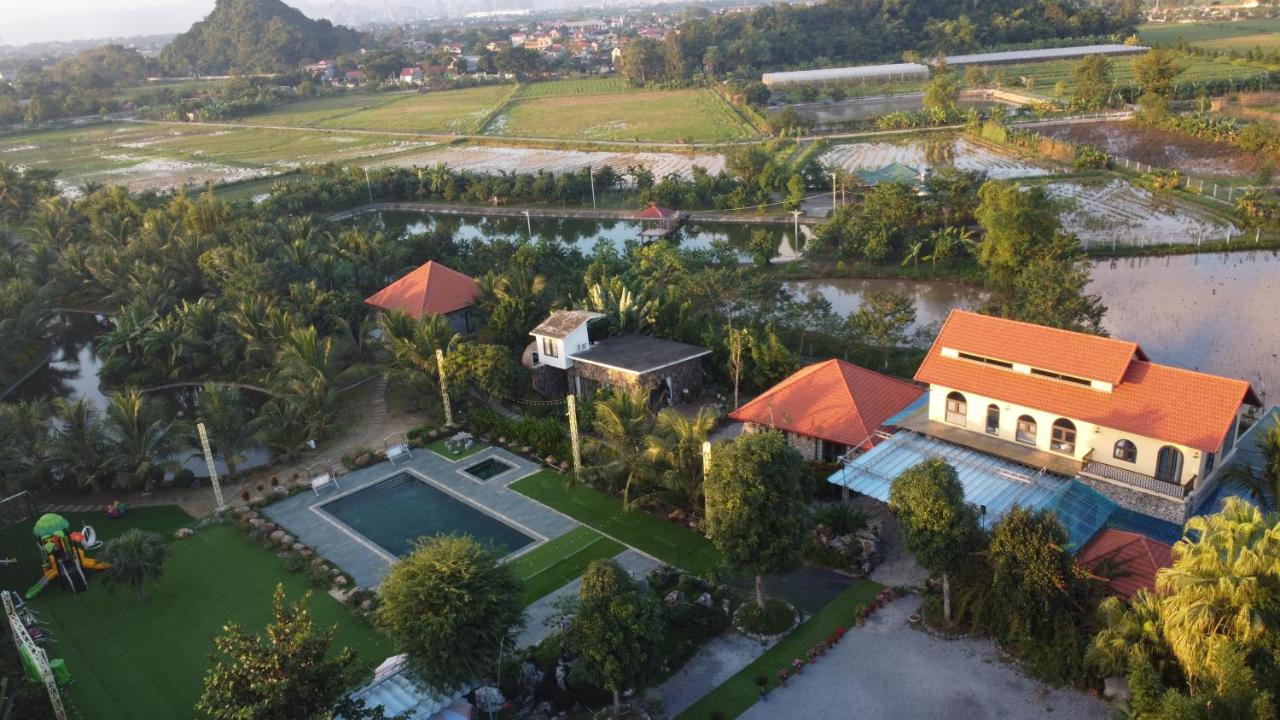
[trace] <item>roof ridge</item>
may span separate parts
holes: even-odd
[[[977,312],[963,308],[953,308],[947,319],[955,313],[1008,323],[1035,329],[1040,332],[1048,332],[1060,335],[1066,335],[1086,339],[1103,341],[1137,349],[1139,345],[1134,341],[1122,340],[1104,335],[1097,335],[1080,331],[1061,328]]]
[[[832,367],[836,369],[839,374],[840,381],[848,395],[851,406],[855,410],[855,415],[860,426],[859,430],[864,434],[869,436],[872,432],[867,426],[862,409],[854,392],[853,386],[847,373],[845,364],[842,364],[839,359],[833,359]],[[856,367],[849,363],[849,367]]]
[[[1161,363],[1149,360],[1133,360],[1131,364],[1136,364],[1140,363],[1145,365],[1171,371],[1218,380],[1227,381],[1244,385],[1252,386],[1247,380],[1216,374],[1194,369],[1187,368],[1176,365]]]

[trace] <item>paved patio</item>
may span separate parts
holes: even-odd
[[[577,597],[581,586],[581,577],[574,579],[564,586],[536,601],[526,609],[526,624],[517,641],[518,647],[530,647],[540,642],[557,630],[545,621],[557,614],[560,601],[568,597]],[[629,547],[613,558],[620,566],[638,580],[644,580],[648,573],[660,566],[660,562]]]
[[[1053,718],[1057,720],[1090,720],[1110,718],[1113,710],[1103,701],[1071,689],[1053,688],[1030,678],[1003,661],[991,642],[986,640],[940,640],[910,627],[906,617],[918,607],[920,598],[912,596],[896,601],[872,616],[864,627],[852,631],[819,662],[811,666],[739,717],[743,720],[840,717],[989,720],[1000,718]]]
[[[538,471],[540,465],[500,448],[491,447],[455,462],[424,448],[414,449],[412,458],[394,465],[387,461],[347,473],[339,478],[340,490],[324,489],[318,496],[312,492],[300,493],[265,508],[263,513],[325,558],[351,575],[358,584],[375,589],[387,572],[394,558],[315,506],[356,491],[408,470],[460,501],[465,502],[520,530],[538,541],[519,551],[526,552],[577,527],[577,522],[508,488],[511,483]],[[463,468],[488,458],[497,458],[511,464],[513,468],[484,483],[462,472]]]

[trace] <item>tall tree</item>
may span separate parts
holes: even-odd
[[[121,586],[135,590],[140,603],[145,601],[145,584],[159,580],[163,571],[163,564],[169,553],[169,545],[160,533],[148,532],[135,528],[127,531],[120,536],[105,543],[100,556],[102,561],[109,564],[104,576],[104,582],[108,588]]]
[[[1112,68],[1111,61],[1104,55],[1097,54],[1085,57],[1072,69],[1072,76],[1075,86],[1071,102],[1078,107],[1088,109],[1097,109],[1106,105],[1113,86]]]
[[[867,294],[858,309],[847,318],[846,327],[857,341],[867,346],[881,349],[884,367],[888,367],[891,352],[907,342],[907,331],[916,319],[915,302],[909,295],[888,291],[875,291]]]
[[[1042,188],[1034,187],[1025,190],[1016,184],[990,180],[979,189],[980,202],[974,213],[986,233],[978,248],[978,260],[987,272],[989,280],[1002,289],[1009,287],[1018,271],[1040,247],[1050,242],[1060,227],[1058,217]]]
[[[612,719],[621,718],[621,694],[628,688],[638,686],[648,677],[652,676],[660,660],[664,626],[660,607],[655,597],[636,582],[613,559],[593,560],[583,575],[578,601],[566,635],[568,644],[578,658],[579,668],[587,680],[609,690],[613,696]]]
[[[644,458],[654,468],[656,481],[663,489],[658,498],[688,510],[701,513],[703,509],[703,445],[716,425],[716,413],[705,405],[692,417],[671,408],[664,409],[658,413],[653,431],[645,440]]]
[[[408,656],[409,664],[429,687],[445,691],[489,676],[503,650],[509,650],[523,619],[520,584],[508,565],[499,564],[494,555],[470,537],[438,536],[422,539],[412,552],[392,565],[379,590],[382,601],[376,613],[376,622]]]
[[[949,624],[951,620],[951,575],[980,544],[981,538],[977,511],[964,500],[964,489],[954,468],[940,457],[933,457],[910,468],[894,479],[890,489],[889,507],[900,519],[906,546],[924,567],[942,575],[944,620]]]
[[[101,489],[103,483],[110,475],[110,459],[106,440],[97,411],[83,398],[73,401],[60,398],[53,403],[57,422],[53,424],[49,444],[48,460],[52,464],[61,468],[62,473],[78,485],[89,488],[95,492]]]
[[[630,509],[634,500],[633,493],[646,477],[649,467],[645,459],[645,440],[653,424],[653,420],[649,407],[649,391],[643,387],[629,392],[613,389],[599,402],[594,405],[594,418],[592,424],[595,435],[587,440],[591,454],[600,460],[584,469],[587,478],[607,480],[622,490],[623,508]]]
[[[1178,60],[1177,55],[1173,50],[1162,48],[1155,48],[1131,61],[1134,79],[1141,93],[1139,100],[1142,116],[1149,121],[1161,121],[1167,115],[1169,104],[1174,97],[1176,79],[1186,68]]]
[[[186,427],[176,419],[166,417],[158,402],[145,396],[135,387],[120,393],[110,394],[103,419],[103,429],[110,444],[110,453],[117,480],[124,488],[133,490],[140,489],[162,478],[165,472],[178,466],[175,456],[182,448],[187,435]]]
[[[244,453],[255,446],[261,439],[261,421],[251,421],[239,389],[231,385],[208,383],[202,387],[197,400],[198,421],[203,422],[213,451],[221,457],[225,465],[228,481],[234,481],[238,476],[238,463],[243,460]]]
[[[766,605],[764,574],[791,572],[801,563],[803,549],[813,533],[814,521],[809,508],[811,470],[798,451],[790,447],[782,434],[772,431],[758,434],[744,435],[730,442],[719,443],[713,450],[705,487],[707,510],[706,530],[709,538],[724,555],[730,570],[755,576],[756,602],[761,609]]]
[[[961,79],[959,75],[944,68],[936,73],[935,77],[924,87],[923,107],[928,110],[950,113],[954,112],[957,107]]]

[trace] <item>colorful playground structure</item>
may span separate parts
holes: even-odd
[[[85,549],[95,549],[101,545],[92,527],[86,526],[79,532],[67,532],[71,525],[59,514],[46,513],[37,520],[33,532],[38,539],[38,546],[47,559],[45,569],[39,581],[27,591],[25,597],[30,600],[56,578],[62,577],[72,591],[77,594],[86,590],[88,586],[84,570],[102,570],[108,568],[109,564],[95,560],[87,556]]]

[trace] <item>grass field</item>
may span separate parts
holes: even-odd
[[[1053,97],[1057,83],[1063,81],[1066,97],[1075,90],[1071,72],[1080,64],[1075,59],[1046,62],[993,66],[985,68],[991,78],[1002,76],[1006,86],[1045,97]],[[1200,82],[1209,80],[1250,77],[1267,72],[1267,68],[1258,65],[1183,56],[1180,60],[1186,70],[1176,78],[1178,83]],[[1111,64],[1113,78],[1118,85],[1127,86],[1135,83],[1131,58],[1113,58]],[[1023,77],[1033,78],[1033,86],[1029,88],[1023,86],[1018,79]]]
[[[750,136],[754,131],[717,95],[707,88],[655,90],[589,95],[542,96],[510,103],[494,116],[483,132],[488,135],[574,139],[713,142],[741,139]]]
[[[624,546],[587,527],[578,527],[511,561],[510,567],[523,582],[524,586],[522,601],[526,606],[560,588],[581,575],[593,560],[613,557],[624,550]]]
[[[700,575],[720,566],[723,561],[721,554],[706,538],[683,527],[666,521],[640,510],[624,511],[619,499],[584,485],[566,487],[564,475],[545,470],[511,484],[512,489],[567,515],[600,532],[647,553],[666,563]]]
[[[850,630],[843,642],[860,642],[865,641],[853,627],[855,609],[865,605],[882,589],[881,585],[868,580],[858,580],[815,614],[753,662],[677,716],[676,720],[710,720],[720,712],[724,718],[736,718],[757,702],[759,694],[755,681],[757,674],[768,678],[770,689],[778,686],[777,671],[789,665],[792,659],[805,657],[805,652],[822,640],[830,638],[840,626]]]
[[[564,97],[584,95],[596,95],[632,92],[636,90],[620,77],[615,76],[606,78],[580,79],[523,84],[511,99],[529,99],[549,97]]]
[[[62,584],[51,584],[30,603],[47,621],[57,642],[51,646],[51,657],[64,659],[74,680],[68,692],[79,716],[87,720],[191,717],[213,649],[212,639],[227,622],[237,622],[250,631],[259,631],[269,619],[272,591],[281,583],[289,599],[299,598],[309,588],[303,575],[287,573],[272,553],[252,543],[239,529],[228,526],[203,529],[190,539],[173,542],[161,581],[148,589],[145,604],[129,591],[108,592],[92,573],[88,593],[73,596]],[[352,647],[370,668],[392,653],[391,643],[322,591],[315,592],[309,605],[318,628],[337,626],[335,645]],[[169,534],[193,521],[176,507],[132,510],[121,520],[108,520],[98,513],[65,515],[75,529],[89,521],[107,540],[134,526]],[[20,562],[0,570],[2,587],[25,589],[40,575],[29,522],[0,531],[1,545]]]
[[[456,90],[422,93],[352,94],[312,99],[290,104],[270,112],[244,118],[245,122],[257,125],[274,125],[334,129],[350,129],[397,132],[447,133],[463,133],[476,132],[491,113],[499,107],[516,88],[511,85],[495,85]]]
[[[1258,47],[1269,49],[1280,47],[1280,19],[1265,19],[1234,22],[1212,22],[1185,24],[1177,23],[1154,24],[1141,26],[1137,32],[1144,43],[1159,45],[1172,45],[1180,38],[1193,45],[1223,51],[1235,50],[1244,51]]]

